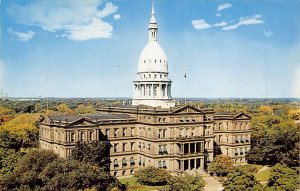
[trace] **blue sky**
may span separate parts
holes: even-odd
[[[1,27],[0,56],[0,91],[7,92],[9,96],[18,97],[36,96],[75,97],[131,97],[133,92],[133,81],[136,77],[137,66],[140,53],[148,40],[148,23],[150,19],[151,7],[151,0],[88,0],[84,1],[76,0],[2,0],[0,5]],[[217,0],[155,0],[156,16],[159,28],[158,39],[168,58],[170,77],[173,82],[172,89],[173,97],[223,98],[230,97],[273,97],[277,98],[286,97],[300,97],[300,0],[233,0],[229,1]],[[187,68],[187,79],[184,79],[184,68]]]

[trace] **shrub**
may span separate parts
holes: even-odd
[[[189,175],[185,173],[185,174],[177,176],[171,178],[166,186],[161,189],[161,191],[202,191],[205,185],[205,181],[203,180],[202,176],[198,174],[194,175]]]
[[[144,185],[150,185],[154,186],[161,185],[166,185],[169,180],[171,176],[166,170],[160,168],[152,167],[154,166],[150,166],[141,169],[135,173],[135,175],[137,178],[138,182]]]

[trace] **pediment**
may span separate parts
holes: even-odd
[[[67,126],[71,127],[69,126],[76,127],[89,126],[93,126],[97,123],[95,123],[89,120],[84,117],[81,118],[67,125]]]
[[[182,113],[201,113],[201,111],[197,109],[192,106],[186,105],[188,106],[184,106],[172,112],[175,113],[179,113],[177,114]]]
[[[251,117],[243,113],[240,113],[236,115],[236,117],[235,115],[233,119],[246,120],[250,120],[251,118]]]

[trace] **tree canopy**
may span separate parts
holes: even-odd
[[[209,164],[208,166],[208,170],[209,172],[218,176],[226,176],[230,170],[231,171],[233,168],[233,162],[230,158],[229,156],[223,155],[219,155],[215,157],[214,161]]]
[[[239,190],[248,191],[263,191],[263,187],[262,186],[255,178],[252,172],[249,172],[247,168],[243,168],[242,166],[240,167],[235,167],[234,170],[229,173],[228,172],[227,178],[224,183],[224,190],[227,191],[235,191]]]
[[[270,191],[276,190],[279,191],[293,191],[299,189],[300,183],[299,174],[300,173],[295,170],[284,165],[277,163],[271,170],[270,177],[268,181],[267,189],[265,190]]]
[[[161,189],[160,191],[202,191],[204,190],[205,182],[202,177],[202,176],[198,174],[194,175],[190,175],[186,173],[175,176],[171,178],[170,178],[166,186]]]
[[[90,163],[70,160],[59,159],[55,154],[50,151],[40,150],[33,150],[20,159],[18,165],[14,171],[6,174],[0,179],[0,190],[45,190],[49,191],[72,190],[81,190],[94,188],[95,189],[101,191],[109,190],[113,185],[118,184],[118,181],[108,173],[103,171],[98,167]]]
[[[160,168],[152,167],[154,166],[150,166],[142,168],[135,172],[135,176],[137,177],[138,182],[142,183],[141,184],[154,186],[161,185],[166,185],[169,180],[171,177],[171,175],[165,170]]]
[[[105,170],[109,169],[110,162],[109,157],[109,152],[110,146],[108,142],[98,141],[93,141],[91,142],[77,142],[75,148],[72,150],[71,159],[80,161],[81,162],[88,162],[97,165]]]

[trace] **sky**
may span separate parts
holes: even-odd
[[[136,77],[139,56],[148,40],[148,24],[151,14],[151,0],[0,0],[0,91],[13,97],[133,97],[133,81]],[[300,98],[300,0],[159,0],[155,0],[155,11],[159,29],[158,36],[158,41],[167,55],[169,66],[169,75],[172,82],[172,97],[212,98]],[[183,78],[186,71],[188,78]]]

